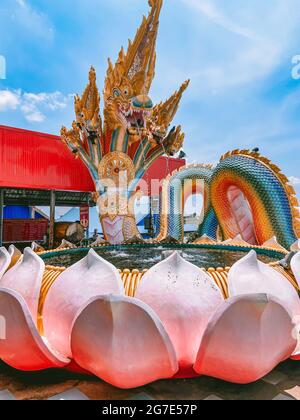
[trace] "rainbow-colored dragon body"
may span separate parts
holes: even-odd
[[[288,250],[300,235],[300,221],[298,203],[295,192],[286,176],[282,174],[279,168],[268,160],[258,154],[245,150],[236,150],[225,154],[215,168],[201,165],[195,165],[181,169],[166,180],[162,193],[162,198],[160,232],[157,239],[173,238],[181,242],[184,237],[184,202],[191,193],[202,193],[204,198],[204,218],[198,229],[199,236],[207,235],[214,239],[217,238],[218,227],[224,240],[231,239],[239,235],[248,243],[252,245],[262,245],[272,238],[276,237],[278,242]],[[198,188],[189,183],[197,181]]]
[[[184,237],[184,205],[191,194],[202,194],[204,198],[204,208],[201,216],[203,220],[199,231],[216,239],[218,225],[216,217],[211,205],[210,194],[210,185],[213,172],[212,166],[208,165],[191,165],[183,168],[175,172],[166,179],[162,188],[160,215],[159,223],[160,227],[160,231],[156,240],[160,241],[166,238],[172,238],[181,242]]]

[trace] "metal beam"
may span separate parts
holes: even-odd
[[[50,196],[50,217],[49,236],[49,249],[53,249],[54,243],[54,234],[55,216],[55,207],[56,195],[55,191],[51,191]]]
[[[4,194],[5,192],[2,188],[0,191],[0,245],[2,248],[3,244],[3,227],[4,209]]]
[[[49,206],[51,191],[41,190],[33,190],[11,189],[5,189],[5,205],[13,205],[36,206]],[[77,207],[85,204],[89,200],[91,200],[91,194],[82,192],[60,191],[56,191],[56,207],[62,206],[65,207]]]

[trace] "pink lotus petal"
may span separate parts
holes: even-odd
[[[237,296],[230,299],[223,304],[211,320],[204,335],[194,368],[197,373],[217,378],[231,382],[244,384],[256,381],[270,372],[281,362],[289,358],[296,346],[296,341],[292,336],[293,323],[290,315],[277,299],[264,294]]]
[[[202,270],[186,261],[176,252],[168,258],[151,269],[145,274],[140,285],[137,290],[136,297],[149,305],[157,314],[161,320],[175,348],[180,367],[180,369],[187,370],[194,364],[202,337],[210,318],[224,300],[220,291],[211,278]]]
[[[117,387],[125,389],[138,387],[157,380],[174,376],[178,369],[175,352],[170,340],[161,323],[153,311],[142,302],[131,298],[111,295],[92,299],[79,313],[74,325],[72,333],[72,351],[74,358],[78,365],[109,383]]]
[[[60,275],[52,286],[46,298],[43,314],[45,335],[53,347],[66,356],[72,358],[70,343],[71,328],[78,309],[94,296],[113,293],[118,294],[124,294],[124,286],[120,275],[117,269],[112,265],[103,259],[92,249],[87,256],[80,261],[69,268]]]
[[[44,261],[29,248],[25,248],[24,255],[20,262],[13,267],[4,275],[0,281],[0,287],[18,292],[25,300],[32,317],[36,325],[38,310],[38,305],[43,274],[45,267]]]
[[[297,346],[294,352],[291,357],[291,359],[296,360],[300,360],[300,316],[294,316],[293,319],[294,326],[292,334],[293,336],[297,341]]]
[[[291,263],[291,267],[294,275],[297,281],[299,288],[300,286],[300,252],[297,252],[293,258],[292,257]]]
[[[251,251],[248,255],[233,265],[228,276],[229,294],[231,297],[245,294],[260,293],[269,294],[279,299],[290,312],[292,316],[296,316],[300,315],[300,301],[297,292],[291,284],[284,276],[268,265],[258,261],[256,251]]]
[[[5,247],[1,247],[0,250],[0,282],[1,280],[1,279],[9,267],[11,262],[11,257],[9,253],[6,249]]]
[[[11,268],[16,264],[17,264],[22,257],[22,254],[20,250],[13,245],[10,245],[8,249],[8,252],[11,258],[11,260],[9,268]]]
[[[0,357],[4,362],[13,367],[20,370],[29,371],[41,370],[56,367],[64,367],[70,362],[48,347],[38,333],[31,316],[27,305],[24,299],[16,292],[6,289],[0,289]]]

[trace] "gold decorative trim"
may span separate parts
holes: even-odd
[[[300,291],[300,289],[296,280],[291,270],[284,269],[279,263],[275,263],[271,264],[272,267],[273,268],[278,272],[286,277],[286,278],[299,293]]]
[[[44,333],[43,318],[42,316],[45,302],[47,296],[50,289],[61,273],[65,271],[66,267],[60,267],[46,266],[45,269],[43,277],[40,295],[38,308],[37,327],[41,335],[45,334]]]
[[[131,158],[126,154],[122,152],[118,151],[114,151],[104,156],[101,161],[98,168],[99,179],[104,186],[118,188],[121,180],[120,178],[121,174],[126,172],[126,178],[123,180],[125,181],[123,187],[125,187],[134,179],[135,175],[135,169],[134,164]]]
[[[61,273],[65,271],[66,267],[60,267],[46,266],[43,278],[38,308],[38,321],[37,323],[40,334],[43,335],[44,331],[43,322],[43,309],[48,292]],[[137,269],[132,270],[128,269],[118,270],[124,283],[125,295],[130,297],[134,297],[137,289],[144,275],[148,270],[146,269],[141,271]],[[209,274],[223,294],[224,299],[228,299],[229,295],[228,286],[228,274],[231,268],[232,267],[224,267],[203,269],[199,269]],[[300,290],[298,284],[291,271],[285,269],[278,263],[271,263],[269,265],[285,277],[299,293]]]

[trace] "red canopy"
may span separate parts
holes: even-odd
[[[26,130],[8,127],[0,125],[0,188],[18,188],[42,190],[73,191],[90,192],[94,191],[93,181],[86,166],[70,152],[68,148],[61,142],[59,137]],[[181,159],[173,159],[160,157],[149,170],[144,177],[148,184],[151,184],[151,179],[155,178],[160,180],[166,177],[170,173],[184,165],[185,161]]]
[[[14,188],[40,189],[70,191],[80,191],[87,192],[94,191],[94,185],[88,170],[80,160],[76,159],[64,144],[60,141],[59,137],[15,128],[0,126],[0,186]]]

